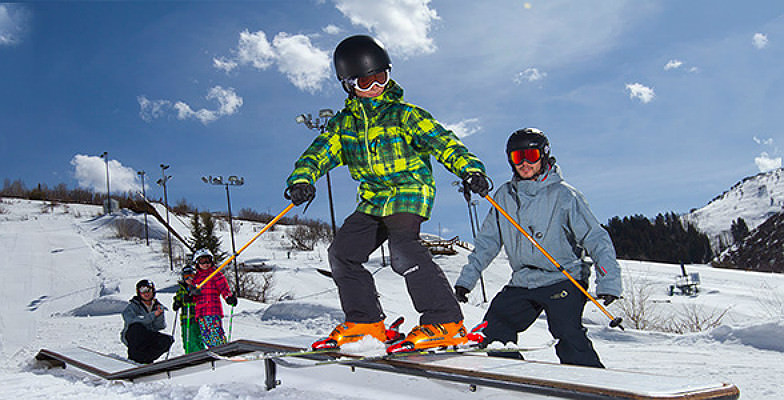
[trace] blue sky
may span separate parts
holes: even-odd
[[[405,99],[424,108],[462,137],[465,144],[486,163],[491,177],[500,184],[511,175],[502,149],[510,132],[531,125],[547,133],[566,180],[583,192],[601,223],[613,216],[682,212],[702,206],[744,177],[781,166],[780,142],[784,141],[784,5],[779,1],[730,2],[702,1],[506,1],[388,0],[282,1],[247,2],[62,2],[0,3],[0,178],[22,179],[30,186],[39,182],[106,189],[102,152],[109,152],[113,191],[139,188],[136,171],[147,171],[150,197],[162,197],[161,188],[152,182],[161,176],[160,163],[168,164],[170,204],[184,198],[201,209],[226,210],[225,191],[202,183],[201,176],[243,176],[246,185],[232,190],[232,209],[251,208],[276,214],[288,204],[282,197],[285,178],[316,133],[295,122],[296,115],[341,108],[345,97],[335,78],[331,63],[332,50],[341,39],[357,33],[375,35],[389,48],[393,63],[392,75],[405,89]],[[466,204],[451,184],[456,178],[436,164],[438,191],[435,212],[423,230],[470,238]],[[353,211],[356,185],[343,167],[331,172],[338,222]],[[329,221],[325,179],[317,184],[318,195],[305,216]],[[482,216],[490,206],[484,201],[478,205]]]

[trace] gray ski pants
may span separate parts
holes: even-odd
[[[358,212],[355,212],[346,219],[336,235],[328,251],[329,260],[335,282],[337,286],[342,307],[348,322],[367,323],[377,322],[385,318],[378,296],[373,276],[363,265],[368,261],[369,257],[384,241],[389,240],[392,267],[395,272],[404,277],[408,292],[416,310],[421,314],[420,324],[457,322],[464,318],[452,291],[451,286],[440,267],[434,263],[428,250],[419,241],[420,224],[426,219],[415,214],[407,213],[398,213],[383,218]]]

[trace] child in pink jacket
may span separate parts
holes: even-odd
[[[208,348],[227,343],[222,324],[223,311],[219,296],[223,296],[227,304],[233,307],[237,305],[237,298],[232,293],[227,280],[222,273],[218,272],[211,278],[194,294],[195,308],[195,314],[204,344]],[[211,252],[206,249],[199,249],[194,254],[193,260],[196,265],[197,272],[193,282],[198,286],[210,275],[214,272],[216,267]]]

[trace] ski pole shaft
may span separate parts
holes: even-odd
[[[232,330],[233,326],[234,306],[232,306],[231,309],[230,316],[229,329],[228,338],[228,342],[231,342]]]
[[[203,286],[228,264],[248,247],[260,236],[265,232],[279,220],[288,212],[295,206],[291,203],[280,213],[268,223],[266,224],[264,228],[255,235],[243,246],[234,254],[233,254],[228,258],[214,271],[209,275],[200,283],[195,287],[199,289]]]
[[[177,310],[176,312],[175,310],[175,314],[172,331],[171,337],[174,338],[174,333],[176,329],[178,316],[179,310]],[[167,352],[165,359],[168,360],[171,349],[171,346],[170,346]]]
[[[610,325],[612,327],[618,327],[622,330],[625,330],[621,324],[623,318],[615,317],[580,285],[547,251],[528,233],[496,202],[488,194],[483,198],[485,198],[514,226],[562,273],[592,302],[611,320]]]

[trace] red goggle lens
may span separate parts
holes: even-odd
[[[511,162],[515,165],[519,165],[526,161],[532,164],[540,160],[542,156],[542,152],[536,148],[530,148],[528,149],[515,150],[510,153],[510,158]]]

